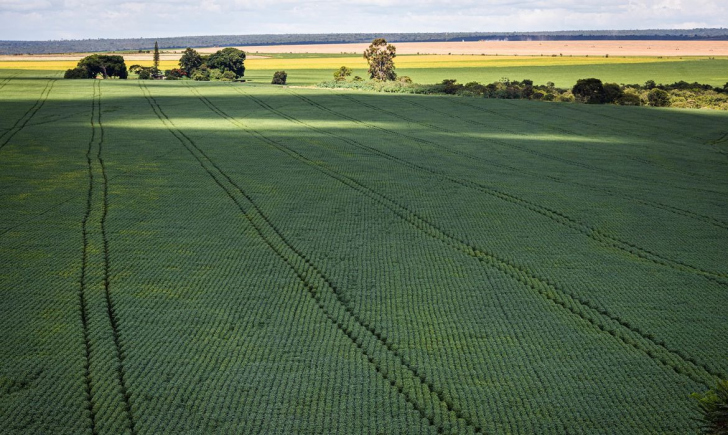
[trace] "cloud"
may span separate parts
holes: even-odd
[[[193,35],[279,33],[431,32],[460,31],[533,31],[664,28],[686,28],[698,24],[702,27],[720,27],[725,25],[723,17],[728,16],[728,4],[711,0],[617,0],[540,0],[530,1],[508,0],[412,0],[406,3],[399,0],[353,0],[349,1],[317,0],[279,0],[274,3],[257,0],[179,0],[129,1],[97,0],[0,0],[0,39],[30,39],[140,37],[155,37]]]

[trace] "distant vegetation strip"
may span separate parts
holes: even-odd
[[[583,30],[548,32],[450,32],[428,33],[386,33],[382,34],[368,33],[296,34],[282,34],[185,36],[162,38],[92,39],[78,40],[26,41],[0,41],[0,54],[38,54],[82,52],[113,51],[151,49],[157,40],[161,49],[192,47],[202,47],[252,45],[323,44],[368,42],[376,38],[382,37],[392,42],[426,42],[496,40],[525,41],[538,40],[542,41],[553,40],[728,40],[728,28],[702,29],[656,29],[634,30]]]

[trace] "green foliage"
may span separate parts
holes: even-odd
[[[159,73],[159,66],[160,56],[159,49],[157,41],[155,41],[153,55],[153,73],[155,74]]]
[[[202,57],[200,55],[197,51],[189,47],[185,49],[179,61],[179,66],[188,76],[192,76],[194,73],[203,63]]]
[[[657,107],[666,107],[670,105],[670,97],[668,93],[664,90],[656,88],[650,90],[647,96],[648,102],[650,106]]]
[[[64,75],[64,79],[85,79],[92,78],[89,73],[89,71],[85,68],[79,67],[67,70]]]
[[[165,76],[167,80],[178,80],[187,76],[186,72],[180,68],[173,68],[175,69],[170,69],[165,71]]]
[[[223,81],[233,81],[237,78],[234,72],[230,71],[226,71],[221,75],[220,80]]]
[[[353,70],[345,66],[341,66],[338,70],[334,71],[333,76],[334,76],[334,80],[341,81],[346,80],[347,77],[351,76]]]
[[[281,85],[285,85],[287,80],[287,73],[284,71],[276,71],[273,76],[273,78],[271,84]]]
[[[605,83],[603,86],[603,97],[602,102],[607,104],[612,103],[616,103],[621,100],[624,95],[624,91],[622,90],[621,86],[615,83]]]
[[[383,81],[388,81],[395,80],[397,76],[395,71],[394,60],[396,56],[396,47],[391,44],[387,44],[386,40],[382,38],[378,38],[373,41],[363,55],[369,65],[368,73],[371,79]]]
[[[690,396],[697,401],[701,413],[702,433],[710,435],[728,435],[728,380],[719,380],[716,387],[704,393],[694,393]]]
[[[129,67],[129,72],[136,74],[138,79],[143,80],[149,80],[154,78],[155,71],[154,67],[144,67],[136,64]]]
[[[572,93],[576,99],[577,99],[581,102],[589,104],[600,104],[604,102],[605,98],[605,92],[601,80],[594,78],[590,78],[586,79],[579,79],[572,89]]]
[[[245,72],[244,62],[246,58],[246,54],[242,51],[233,47],[229,47],[220,50],[209,56],[206,61],[207,66],[212,69],[218,69],[223,73],[227,71],[231,71],[238,77],[243,77]]]
[[[617,100],[618,104],[626,106],[638,106],[642,105],[642,102],[640,96],[634,93],[628,92],[623,92],[622,96]]]
[[[211,74],[210,69],[203,65],[197,69],[195,71],[190,78],[193,80],[198,81],[210,81],[211,79]]]
[[[116,55],[102,55],[94,54],[81,59],[78,63],[77,67],[73,70],[66,71],[67,78],[94,78],[100,73],[104,78],[115,77],[122,79],[127,79],[128,73],[123,57]],[[85,77],[80,70],[86,70]]]

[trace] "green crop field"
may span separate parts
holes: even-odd
[[[216,82],[112,80],[63,80],[42,71],[0,70],[0,432],[9,434],[298,433],[422,434],[427,433],[627,433],[696,433],[700,413],[690,394],[707,390],[728,373],[728,112],[350,92]]]

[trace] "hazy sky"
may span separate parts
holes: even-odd
[[[278,0],[274,2],[263,0],[150,0],[140,1],[106,0],[0,0],[0,40],[28,40],[174,36],[195,35],[282,33],[474,31],[517,31],[721,27],[728,24],[728,0],[550,0],[530,1],[508,0],[459,0],[445,1],[423,0],[358,0],[350,1]]]

